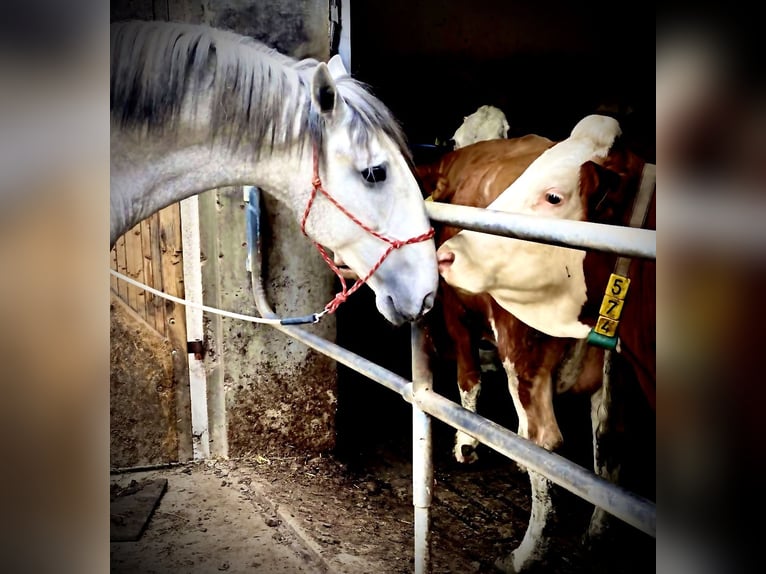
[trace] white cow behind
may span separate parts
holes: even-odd
[[[452,138],[454,142],[454,149],[458,149],[480,141],[496,139],[506,139],[510,126],[503,111],[496,107],[488,105],[483,105],[476,110],[473,114],[465,117],[462,125],[457,129]]]

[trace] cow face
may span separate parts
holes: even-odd
[[[439,271],[445,281],[454,287],[474,293],[488,292],[504,308],[532,327],[553,336],[582,338],[588,334],[589,327],[579,322],[578,317],[586,298],[583,268],[584,251],[501,237],[470,231],[461,231],[438,249]],[[487,208],[495,210],[562,219],[584,219],[588,209],[580,189],[580,168],[585,162],[605,159],[620,131],[619,125],[612,117],[593,115],[585,118],[576,125],[569,138],[548,149],[529,166],[525,172]]]

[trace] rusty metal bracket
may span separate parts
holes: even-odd
[[[200,360],[204,360],[206,353],[206,346],[204,342],[199,340],[193,341],[187,341],[187,354],[194,354],[195,359]]]

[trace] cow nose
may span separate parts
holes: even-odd
[[[440,273],[442,273],[448,269],[455,260],[455,254],[452,252],[447,250],[445,251],[438,251],[437,254],[438,268]]]

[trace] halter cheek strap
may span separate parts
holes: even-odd
[[[628,276],[631,258],[621,256],[617,259],[614,270],[609,279],[602,302],[596,324],[587,335],[587,342],[608,350],[616,350],[620,353],[618,330],[621,315],[630,283]],[[630,227],[641,228],[644,224],[650,208],[650,201],[656,191],[656,165],[647,163],[643,169],[641,183],[634,202],[629,223]]]
[[[329,302],[319,316],[329,313],[334,313],[341,304],[346,301],[348,297],[360,288],[377,270],[391,252],[406,245],[428,240],[434,237],[434,229],[430,228],[426,233],[404,240],[391,239],[373,230],[362,222],[343,206],[323,188],[319,172],[319,162],[318,153],[316,145],[313,150],[313,169],[312,190],[301,221],[301,231],[308,237],[306,230],[306,225],[311,208],[318,193],[323,195],[346,216],[369,234],[388,244],[388,247],[377,261],[363,278],[360,278],[348,289],[345,279],[323,246],[312,240],[314,244],[327,264],[339,278],[342,286],[341,292],[336,294],[333,300]]]

